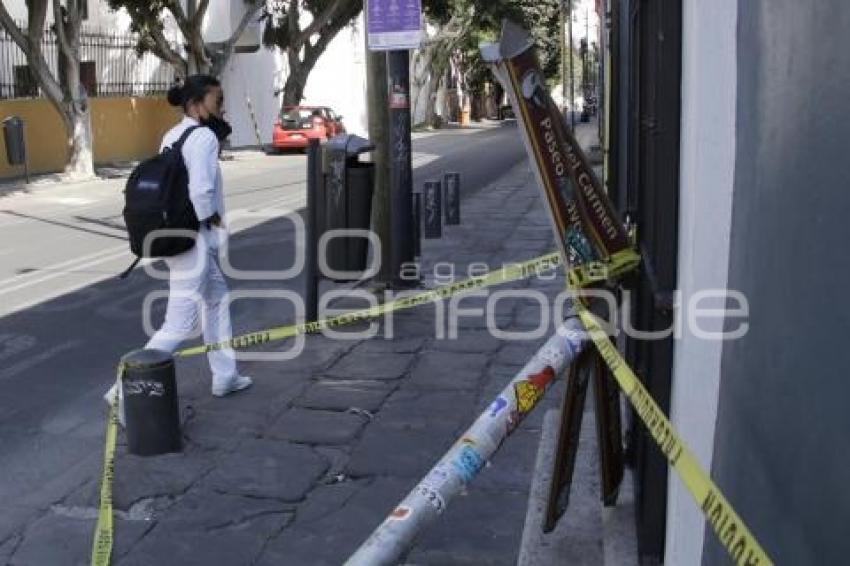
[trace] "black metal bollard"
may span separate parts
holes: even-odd
[[[322,174],[322,152],[317,139],[311,139],[308,147],[307,172],[307,200],[306,223],[306,257],[304,282],[305,286],[304,293],[306,322],[318,320],[318,298],[319,282],[317,252],[318,242],[321,231],[320,217],[321,211],[319,204],[322,186],[320,185]]]
[[[460,173],[450,172],[444,175],[445,197],[444,196],[445,222],[446,225],[459,225],[461,221],[460,218]]]
[[[424,238],[429,239],[442,238],[442,193],[440,181],[425,181],[422,193],[423,204],[422,209],[424,224]]]
[[[126,424],[125,428],[129,452],[142,457],[181,451],[181,439],[178,398],[176,388],[175,369],[172,355],[164,351],[143,349],[130,352],[121,359],[125,369],[122,376],[122,386]]]

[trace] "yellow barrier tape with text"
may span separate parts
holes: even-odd
[[[101,481],[100,502],[98,516],[93,543],[91,565],[96,566],[109,566],[114,539],[112,491],[118,423],[118,388],[116,388],[108,413],[108,420],[105,443],[103,472]],[[120,382],[124,367],[119,366],[116,382]]]
[[[719,489],[703,470],[695,457],[679,436],[669,421],[623,358],[594,317],[580,302],[576,301],[579,315],[591,339],[637,413],[648,429],[658,446],[702,510],[712,528],[736,564],[743,566],[764,566],[774,564]]]
[[[344,326],[373,319],[390,312],[407,309],[445,299],[457,294],[523,279],[552,269],[561,264],[559,253],[551,253],[525,262],[507,265],[502,268],[483,275],[400,298],[371,308],[354,311],[333,317],[296,325],[284,326],[248,334],[217,344],[207,344],[181,350],[175,353],[175,357],[187,357],[203,354],[213,350],[228,348],[240,349],[286,339],[302,334],[318,333],[325,329]]]
[[[214,344],[206,344],[181,350],[175,353],[175,357],[190,357],[225,348],[241,349],[282,340],[302,334],[318,333],[327,328],[335,328],[373,319],[388,313],[439,301],[461,293],[525,279],[551,270],[561,264],[560,253],[551,253],[525,262],[510,264],[486,274],[400,298],[374,307],[302,324],[283,326],[240,336],[225,342]],[[114,534],[112,502],[112,484],[114,476],[115,449],[117,437],[117,387],[116,396],[110,409],[106,435],[106,446],[104,452],[104,469],[101,481],[101,499],[92,552],[91,566],[109,566]],[[585,278],[589,276],[580,267],[581,273],[571,273],[572,277]],[[119,368],[118,381],[122,375]]]

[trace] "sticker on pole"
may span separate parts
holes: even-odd
[[[470,483],[485,465],[485,460],[474,447],[475,442],[464,438],[462,447],[457,457],[452,464],[464,483]]]
[[[553,368],[547,366],[544,370],[537,374],[531,376],[525,380],[517,382],[514,386],[514,390],[517,402],[517,411],[521,418],[530,412],[536,405],[542,397],[548,384],[553,380],[555,375]]]
[[[380,51],[418,49],[421,44],[423,36],[422,13],[421,0],[368,0],[366,17],[367,23],[368,47],[370,51]]]

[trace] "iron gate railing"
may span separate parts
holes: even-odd
[[[109,31],[83,25],[81,32],[81,78],[89,96],[136,96],[166,93],[174,78],[173,68],[151,53],[137,54],[137,34],[125,32]],[[0,29],[0,100],[18,98],[36,98],[43,95],[29,68],[26,56],[5,29]],[[42,40],[42,50],[48,65],[55,77],[59,67],[56,33],[54,28],[46,28]],[[19,27],[25,28],[25,24],[18,22]]]

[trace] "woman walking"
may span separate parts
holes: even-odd
[[[169,297],[163,326],[152,336],[145,348],[173,352],[201,323],[205,343],[219,343],[230,339],[232,334],[228,301],[228,287],[219,265],[219,247],[227,234],[222,222],[224,207],[222,176],[218,160],[220,144],[231,132],[230,126],[223,118],[224,95],[219,80],[207,75],[194,75],[169,90],[168,103],[183,108],[183,120],[164,135],[160,150],[165,149],[178,141],[189,128],[194,128],[183,143],[182,154],[188,174],[190,198],[200,223],[196,244],[189,251],[164,259],[169,268]],[[212,395],[220,397],[252,386],[252,379],[238,374],[233,349],[221,349],[209,352],[208,357],[212,373]],[[104,397],[111,403],[115,393],[114,386]],[[123,422],[123,411],[118,410]]]

